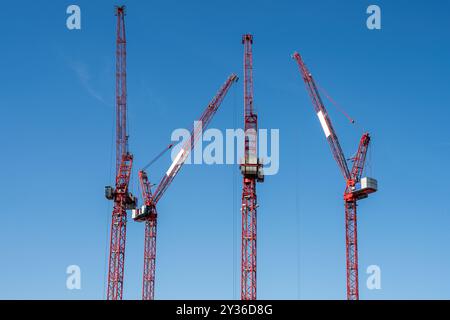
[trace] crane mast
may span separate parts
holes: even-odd
[[[244,127],[245,131],[244,152],[244,158],[241,162],[240,169],[243,176],[243,186],[241,208],[242,223],[241,232],[241,300],[256,300],[257,296],[257,285],[256,281],[257,261],[257,205],[256,182],[261,182],[264,180],[263,169],[258,157],[257,150],[257,115],[254,110],[253,89],[253,55],[252,51],[253,37],[250,33],[242,36],[242,43],[244,46]]]
[[[377,181],[372,178],[361,178],[363,171],[367,152],[370,141],[370,135],[366,132],[361,137],[357,152],[352,159],[353,163],[351,171],[349,170],[347,162],[332,124],[321,98],[314,80],[311,74],[308,70],[299,53],[295,52],[293,56],[297,63],[301,74],[327,140],[330,146],[333,156],[339,167],[346,181],[346,187],[344,193],[346,244],[346,276],[347,300],[359,300],[358,261],[357,230],[357,201],[368,197],[369,194],[377,191]]]
[[[142,300],[154,300],[154,287],[156,263],[156,243],[157,221],[157,213],[156,206],[152,205],[152,196],[151,185],[148,179],[147,173],[143,170],[139,170],[139,177],[145,209],[149,211],[145,221],[144,257],[143,285],[142,290]]]
[[[153,194],[151,190],[151,186],[145,169],[139,171],[139,177],[144,205],[139,209],[133,210],[133,219],[136,221],[145,222],[144,259],[143,286],[142,300],[154,300],[154,294],[156,257],[157,210],[156,206],[159,201],[185,162],[190,153],[201,136],[202,129],[207,127],[215,114],[233,83],[238,80],[237,75],[233,74],[228,77],[224,85],[220,88],[218,92],[208,105],[195,125],[191,132],[190,139],[184,142],[181,148]],[[172,143],[160,154],[156,157],[158,158],[166,151],[172,147]]]
[[[116,171],[115,188],[109,186],[105,187],[105,195],[107,199],[114,201],[111,224],[110,245],[108,274],[107,297],[108,300],[121,300],[123,293],[123,284],[125,255],[127,215],[126,211],[134,208],[136,204],[136,198],[129,192],[128,188],[132,169],[133,157],[128,151],[128,137],[126,127],[127,103],[126,76],[126,42],[124,18],[125,14],[125,6],[116,7],[117,24],[116,47]]]
[[[367,152],[370,140],[370,137],[368,133],[364,133],[360,140],[358,151],[353,159],[353,165],[351,173],[351,179],[347,181],[346,189],[344,193],[345,215],[346,239],[346,247],[347,299],[350,300],[359,300],[359,294],[358,260],[357,229],[357,201],[364,198],[367,198],[369,193],[375,192],[377,188],[375,179],[363,178],[372,180],[372,184],[363,186],[359,189],[356,189],[356,183],[361,183],[361,177],[364,167]]]

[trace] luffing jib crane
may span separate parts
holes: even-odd
[[[240,165],[240,169],[243,176],[243,185],[241,209],[242,222],[241,247],[241,300],[256,300],[257,296],[256,276],[257,266],[257,262],[256,258],[257,252],[257,205],[256,182],[264,182],[263,168],[257,153],[257,115],[254,109],[253,100],[253,61],[252,52],[253,36],[249,34],[242,35],[242,42],[244,46],[244,126],[245,134],[244,157]]]
[[[206,108],[191,132],[190,139],[184,142],[181,149],[175,157],[169,168],[156,188],[155,192],[152,192],[152,188],[145,170],[153,161],[143,169],[139,171],[139,177],[144,203],[141,208],[135,209],[132,216],[135,221],[145,222],[144,264],[143,279],[143,289],[142,296],[143,300],[154,300],[156,246],[157,218],[157,212],[156,205],[175,177],[200,138],[203,128],[207,127],[215,114],[233,83],[238,80],[237,76],[232,73]],[[162,153],[155,158],[159,158],[164,152],[173,147],[170,144]]]
[[[358,273],[357,225],[357,201],[368,197],[369,194],[377,191],[377,180],[367,177],[362,178],[363,169],[365,164],[366,156],[370,141],[370,136],[368,132],[362,135],[356,155],[352,158],[353,164],[351,171],[350,170],[329,116],[319,94],[317,86],[311,74],[308,70],[299,53],[295,52],[292,57],[297,61],[303,79],[317,115],[331,149],[333,156],[337,163],[343,175],[346,182],[346,187],[344,192],[345,214],[346,244],[346,266],[347,300],[359,300]]]
[[[123,292],[124,265],[125,255],[126,233],[127,214],[125,211],[136,208],[136,199],[128,190],[133,161],[133,157],[128,150],[128,136],[126,128],[127,104],[126,73],[126,42],[124,18],[125,14],[125,6],[116,7],[117,24],[116,47],[116,171],[115,188],[109,186],[105,187],[105,195],[107,199],[114,201],[111,224],[110,245],[108,274],[107,297],[108,300],[121,300]]]

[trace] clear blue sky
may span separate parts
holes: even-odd
[[[127,15],[130,146],[139,168],[168,144],[173,129],[190,126],[231,71],[242,75],[242,33],[254,33],[254,68],[255,98],[261,128],[280,128],[281,171],[258,186],[258,297],[262,299],[345,299],[345,247],[342,193],[345,185],[327,145],[294,62],[289,57],[294,50],[299,50],[318,82],[358,121],[359,127],[352,127],[332,105],[327,104],[347,156],[354,152],[363,127],[373,135],[369,172],[379,180],[379,192],[359,205],[360,286],[362,299],[450,298],[449,206],[448,201],[450,175],[446,167],[450,156],[449,104],[450,100],[450,26],[448,1],[256,1],[126,1]],[[105,295],[106,255],[112,205],[103,196],[104,185],[113,183],[114,61],[115,18],[113,14],[114,1],[12,1],[1,4],[0,25],[2,44],[0,55],[1,169],[0,298],[103,299]],[[239,297],[240,213],[241,180],[237,166],[185,166],[159,204],[156,299],[182,298],[231,299]],[[144,225],[129,221],[128,229],[124,299],[140,299]],[[242,125],[242,81],[228,95],[211,126],[222,130]],[[74,3],[82,7],[82,30],[69,32],[65,25],[67,5]],[[382,290],[368,291],[365,286],[365,269],[374,263],[382,269]],[[382,10],[382,31],[370,31],[365,27],[367,5],[378,4]],[[68,291],[65,286],[67,265],[78,264],[82,271],[82,290]],[[160,177],[171,162],[168,155],[152,168],[154,177]],[[132,190],[138,192],[135,173]]]

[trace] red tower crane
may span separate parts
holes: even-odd
[[[148,165],[139,171],[139,176],[144,204],[140,209],[133,210],[133,220],[145,223],[144,265],[143,278],[143,287],[142,296],[143,300],[154,300],[156,246],[157,211],[156,206],[159,201],[177,174],[191,152],[199,138],[201,138],[202,130],[207,127],[215,114],[233,83],[238,80],[237,76],[232,73],[216,95],[208,105],[195,125],[191,133],[190,139],[184,142],[182,147],[174,159],[171,165],[157,187],[153,194],[151,190],[151,185],[145,170],[158,158],[166,151],[173,147],[170,145]]]
[[[241,210],[242,219],[241,268],[241,300],[255,300],[257,297],[256,292],[256,270],[257,262],[256,258],[257,250],[256,242],[257,228],[257,205],[256,182],[263,182],[264,178],[263,169],[257,154],[257,115],[254,110],[253,99],[253,61],[252,52],[253,36],[249,34],[242,35],[242,42],[244,46],[244,125],[245,135],[244,158],[241,162],[240,169],[243,176],[243,186]]]
[[[128,151],[128,137],[126,127],[127,103],[126,74],[126,41],[124,20],[125,12],[125,6],[118,6],[115,11],[117,18],[116,53],[116,171],[115,188],[109,186],[105,187],[105,195],[107,199],[114,201],[111,225],[110,246],[108,276],[107,297],[108,300],[121,300],[123,292],[124,265],[127,215],[126,211],[135,208],[136,204],[136,198],[130,193],[128,189],[132,167],[133,157]]]
[[[311,74],[304,63],[299,53],[295,52],[292,57],[297,61],[301,74],[326,137],[331,149],[333,156],[339,167],[343,175],[346,182],[346,187],[344,193],[345,215],[346,243],[346,268],[347,300],[359,300],[358,273],[357,225],[357,201],[368,197],[369,194],[377,191],[377,181],[372,178],[361,178],[365,164],[366,156],[370,141],[370,137],[369,133],[364,133],[361,138],[358,149],[355,155],[351,160],[354,163],[350,172],[347,162],[340,145],[339,141],[327,112],[319,94],[316,84]]]

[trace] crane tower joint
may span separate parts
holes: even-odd
[[[250,34],[244,34],[242,37],[242,41],[243,45],[246,41],[250,41],[250,43],[253,43],[253,36]]]

